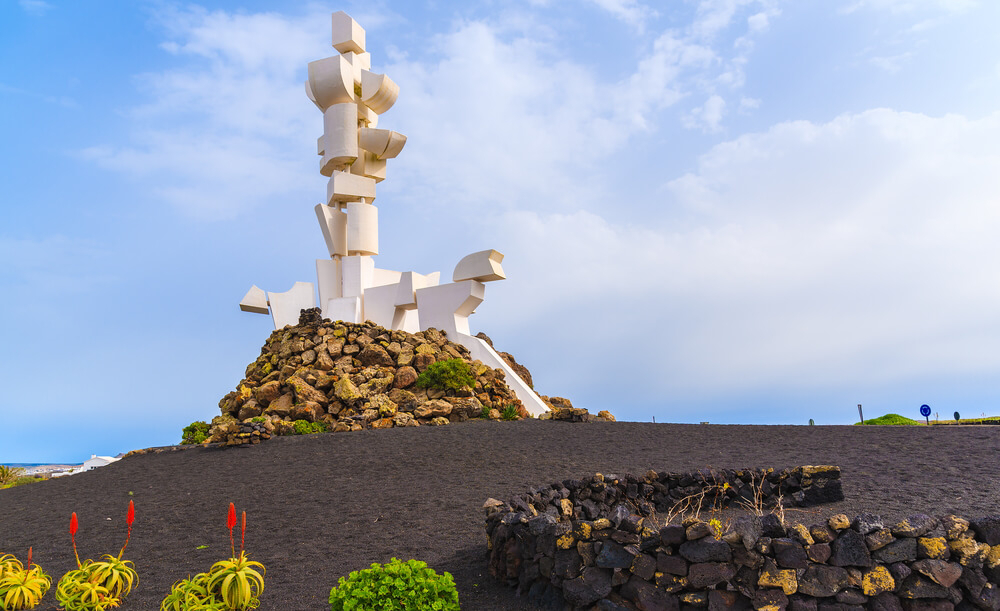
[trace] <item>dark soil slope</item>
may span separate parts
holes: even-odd
[[[136,563],[141,582],[122,609],[156,610],[174,581],[205,569],[229,553],[226,513],[230,500],[248,513],[247,550],[268,568],[261,609],[328,609],[327,593],[341,575],[393,557],[420,559],[455,576],[463,610],[535,608],[486,574],[486,547],[481,508],[486,497],[504,498],[534,486],[600,472],[688,471],[708,467],[788,467],[809,464],[841,465],[846,501],[807,512],[788,513],[791,519],[809,523],[841,511],[850,515],[869,510],[895,520],[916,512],[978,516],[1000,513],[1000,483],[996,466],[1000,450],[1000,427],[838,427],[736,426],[611,423],[574,424],[531,420],[519,422],[472,421],[448,426],[408,428],[277,438],[249,448],[199,448],[130,457],[95,471],[0,492],[0,552],[23,556],[31,544],[37,561],[56,579],[74,565],[68,530],[70,512],[78,512],[80,524],[77,540],[82,558],[118,552],[125,534],[124,516],[129,499],[135,500],[137,517],[127,557]],[[42,608],[54,608],[54,592],[50,592]]]

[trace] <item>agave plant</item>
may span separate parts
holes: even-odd
[[[39,603],[51,586],[51,578],[37,565],[32,566],[32,548],[28,549],[27,561],[24,566],[12,555],[0,556],[0,611],[16,611],[35,608]]]
[[[106,609],[118,607],[138,582],[138,575],[132,562],[121,559],[130,539],[132,525],[135,517],[134,502],[130,501],[126,517],[127,533],[125,542],[117,556],[104,555],[99,562],[88,559],[81,563],[75,541],[75,535],[78,529],[78,520],[75,512],[71,515],[70,532],[78,569],[67,572],[59,581],[56,592],[56,598],[66,611],[105,611]]]
[[[227,521],[231,542],[232,557],[227,560],[216,562],[207,573],[201,573],[175,583],[170,592],[161,604],[160,611],[244,611],[250,609],[256,609],[259,605],[259,597],[264,588],[264,578],[265,568],[261,563],[249,560],[244,548],[246,528],[246,511],[242,512],[241,543],[239,554],[236,553],[233,530],[237,522],[235,506],[230,503]]]

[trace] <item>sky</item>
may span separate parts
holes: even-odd
[[[469,324],[531,369],[537,391],[630,421],[761,424],[851,424],[863,403],[866,418],[892,412],[918,418],[922,403],[944,418],[1000,414],[1000,39],[1000,4],[991,0],[671,0],[392,0],[328,3],[0,0],[0,462],[67,462],[178,442],[184,425],[219,415],[218,400],[237,385],[273,328],[270,317],[240,311],[237,304],[252,284],[277,293],[315,277],[315,259],[328,255],[312,209],[326,194],[315,148],[323,118],[302,90],[308,62],[330,56],[330,13],[344,9],[365,29],[373,68],[400,85],[399,99],[378,123],[409,138],[378,187],[381,268],[449,274],[467,253],[491,248],[503,252],[507,280],[487,284],[486,298]]]

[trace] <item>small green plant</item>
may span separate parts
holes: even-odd
[[[56,597],[61,606],[67,611],[101,611],[120,606],[123,600],[138,582],[138,576],[131,561],[121,559],[128,544],[134,519],[134,502],[130,500],[126,518],[127,530],[126,541],[117,556],[105,555],[101,561],[86,560],[81,564],[75,542],[75,535],[78,529],[78,521],[75,511],[71,516],[70,533],[78,569],[67,572],[60,580],[56,589]]]
[[[324,422],[311,422],[301,419],[293,422],[294,430],[294,434],[299,435],[304,435],[318,433],[328,432],[330,427]]]
[[[490,408],[484,405],[481,409],[480,412],[477,417],[483,419],[489,419],[490,415]]]
[[[809,424],[810,426],[814,426],[815,424],[814,419],[810,418],[812,419],[809,419]]]
[[[0,465],[0,488],[13,485],[18,479],[22,477],[24,473],[24,469],[17,467],[11,467]]]
[[[195,421],[182,430],[182,445],[190,445],[202,443],[208,439],[210,424],[203,421]]]
[[[233,530],[236,524],[236,515],[235,506],[231,502],[227,519],[227,525],[230,535],[232,556],[227,560],[216,562],[207,573],[201,573],[175,583],[160,607],[160,611],[243,611],[256,608],[260,605],[259,597],[264,588],[264,578],[265,568],[261,563],[249,560],[244,548],[246,525],[246,512],[242,512],[241,548],[238,556],[235,550]]]
[[[32,569],[32,548],[28,549],[27,562],[23,565],[13,555],[6,555],[0,556],[0,610],[7,611],[17,611],[27,609],[34,609],[39,603],[51,586],[51,578],[36,564]]]
[[[451,390],[456,391],[466,388],[472,388],[475,383],[470,364],[461,359],[454,358],[433,363],[424,371],[418,375],[416,385],[420,388],[431,388],[441,390]]]
[[[504,408],[501,414],[502,419],[507,421],[520,420],[520,415],[519,410],[515,404],[507,404]]]
[[[405,562],[393,558],[384,566],[374,562],[369,569],[351,572],[348,578],[341,577],[330,594],[331,611],[363,611],[377,609],[381,611],[425,610],[445,611],[456,611],[460,609],[457,591],[451,573],[445,572],[440,576],[424,562],[411,559]]]

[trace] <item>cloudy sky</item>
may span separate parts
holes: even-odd
[[[503,252],[508,280],[488,285],[486,299],[470,323],[530,368],[539,391],[624,420],[730,423],[849,424],[863,403],[866,417],[895,411],[915,418],[923,402],[945,417],[997,414],[1000,397],[1000,158],[1000,3],[989,0],[670,0],[408,0],[326,3],[0,0],[0,432],[0,462],[58,462],[177,442],[183,425],[218,415],[217,400],[235,387],[272,329],[269,317],[241,312],[236,304],[251,285],[279,292],[315,277],[314,259],[326,255],[312,208],[326,193],[314,147],[323,119],[302,91],[308,62],[331,55],[328,14],[343,8],[365,28],[373,66],[400,84],[401,96],[379,125],[408,135],[408,143],[379,187],[381,268],[449,274],[462,255],[489,247]]]

